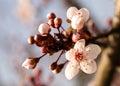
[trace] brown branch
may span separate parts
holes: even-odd
[[[110,86],[113,76],[113,75],[115,71],[115,69],[120,60],[120,33],[115,33],[113,34],[108,36],[109,41],[109,45],[108,46],[103,52],[101,56],[101,59],[99,63],[98,70],[96,74],[95,78],[92,82],[92,85],[89,86]],[[113,23],[112,28],[115,29],[119,28],[120,30],[120,0],[115,0],[115,15],[113,19]]]
[[[87,40],[88,43],[94,41],[98,39],[105,38],[112,34],[119,33],[120,33],[120,28],[115,28],[117,29],[113,29],[109,32],[102,34],[97,35],[99,36],[93,37]]]

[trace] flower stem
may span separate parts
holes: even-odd
[[[62,30],[65,31],[65,30],[61,25]]]
[[[48,53],[46,53],[41,56],[37,58],[40,59],[46,55]]]
[[[64,50],[62,50],[59,56],[56,61],[57,62],[58,62],[61,56],[64,52]]]

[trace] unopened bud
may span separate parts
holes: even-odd
[[[50,66],[51,71],[52,70],[55,70],[57,67],[57,62],[53,62]]]
[[[41,35],[40,34],[36,34],[35,36],[34,34],[34,40],[36,41],[40,41],[41,39]]]
[[[50,19],[54,19],[56,16],[53,12],[52,13],[48,13],[47,16],[48,21]]]
[[[60,73],[64,66],[64,64],[59,64],[61,65],[57,65],[56,69],[51,72],[58,74],[59,73]]]
[[[39,58],[31,58],[31,57],[27,59],[23,62],[22,66],[26,68],[27,69],[34,69],[36,66],[39,60]]]
[[[54,20],[54,24],[55,28],[59,28],[60,27],[62,23],[62,19],[61,18],[57,18],[57,16]]]
[[[64,66],[64,64],[59,64],[61,65],[58,65],[56,69],[56,73],[60,73]]]
[[[38,47],[42,47],[44,45],[44,41],[39,41],[35,42]]]
[[[47,53],[47,46],[43,46],[42,48],[41,46],[41,52],[43,53]]]
[[[49,19],[48,22],[49,25],[53,27],[54,27],[54,20],[53,19]]]
[[[80,34],[78,33],[73,33],[72,37],[72,41],[74,42],[78,42],[76,41],[80,40]]]
[[[41,23],[38,29],[38,30],[42,36],[47,36],[51,30],[49,25],[45,23],[42,23],[42,25]]]
[[[28,39],[28,43],[30,44],[34,44],[35,43],[34,38],[34,36],[30,36]]]

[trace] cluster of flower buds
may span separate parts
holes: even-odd
[[[30,36],[28,39],[28,43],[31,44],[35,44],[39,47],[41,48],[41,52],[44,53],[42,56],[35,58],[29,58],[23,63],[23,67],[27,68],[28,69],[34,69],[36,65],[39,61],[39,59],[46,55],[46,54],[51,55],[59,51],[61,51],[61,52],[57,60],[50,65],[50,69],[55,73],[59,73],[63,68],[66,63],[68,63],[68,64],[65,71],[65,75],[67,79],[71,79],[78,74],[80,68],[83,72],[90,74],[95,72],[96,70],[96,64],[94,60],[97,57],[101,50],[99,46],[94,44],[87,45],[85,48],[85,41],[91,38],[91,35],[85,23],[86,23],[89,17],[89,12],[86,8],[82,8],[79,10],[75,7],[70,7],[67,11],[67,18],[70,24],[70,26],[66,31],[62,26],[62,19],[58,17],[56,17],[55,13],[52,12],[47,15],[48,22],[40,24],[38,30],[40,33],[33,36]],[[61,64],[57,64],[57,63],[63,53],[66,53],[66,60],[65,62]],[[50,34],[50,31],[52,31],[52,29],[55,29],[59,32],[54,33],[54,35]],[[86,44],[88,44],[87,42]]]

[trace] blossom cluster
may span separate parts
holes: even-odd
[[[43,23],[39,25],[38,30],[40,34],[35,34],[34,36],[30,36],[28,39],[28,43],[31,44],[35,44],[39,47],[41,48],[41,52],[44,54],[42,56],[34,58],[29,57],[22,65],[24,67],[28,69],[34,69],[41,58],[48,54],[50,56],[57,52],[61,51],[61,52],[56,61],[54,61],[50,66],[50,70],[51,68],[52,72],[57,73],[61,72],[61,71],[66,63],[67,65],[66,64],[65,75],[68,80],[69,80],[76,76],[79,72],[81,70],[86,73],[89,74],[91,74],[95,72],[97,68],[97,66],[95,60],[100,53],[101,52],[101,48],[96,44],[88,43],[86,43],[86,40],[90,39],[92,36],[88,30],[86,26],[86,23],[89,18],[89,11],[85,8],[78,9],[75,7],[69,7],[67,11],[67,20],[69,24],[70,22],[70,26],[67,30],[63,28],[62,23],[62,19],[56,16],[54,12],[47,14],[47,19],[48,19],[47,23]],[[64,63],[58,64],[58,60],[59,61],[62,54],[64,54],[65,52],[66,60]],[[52,29],[55,29],[59,32],[54,33],[54,35],[51,34]]]

